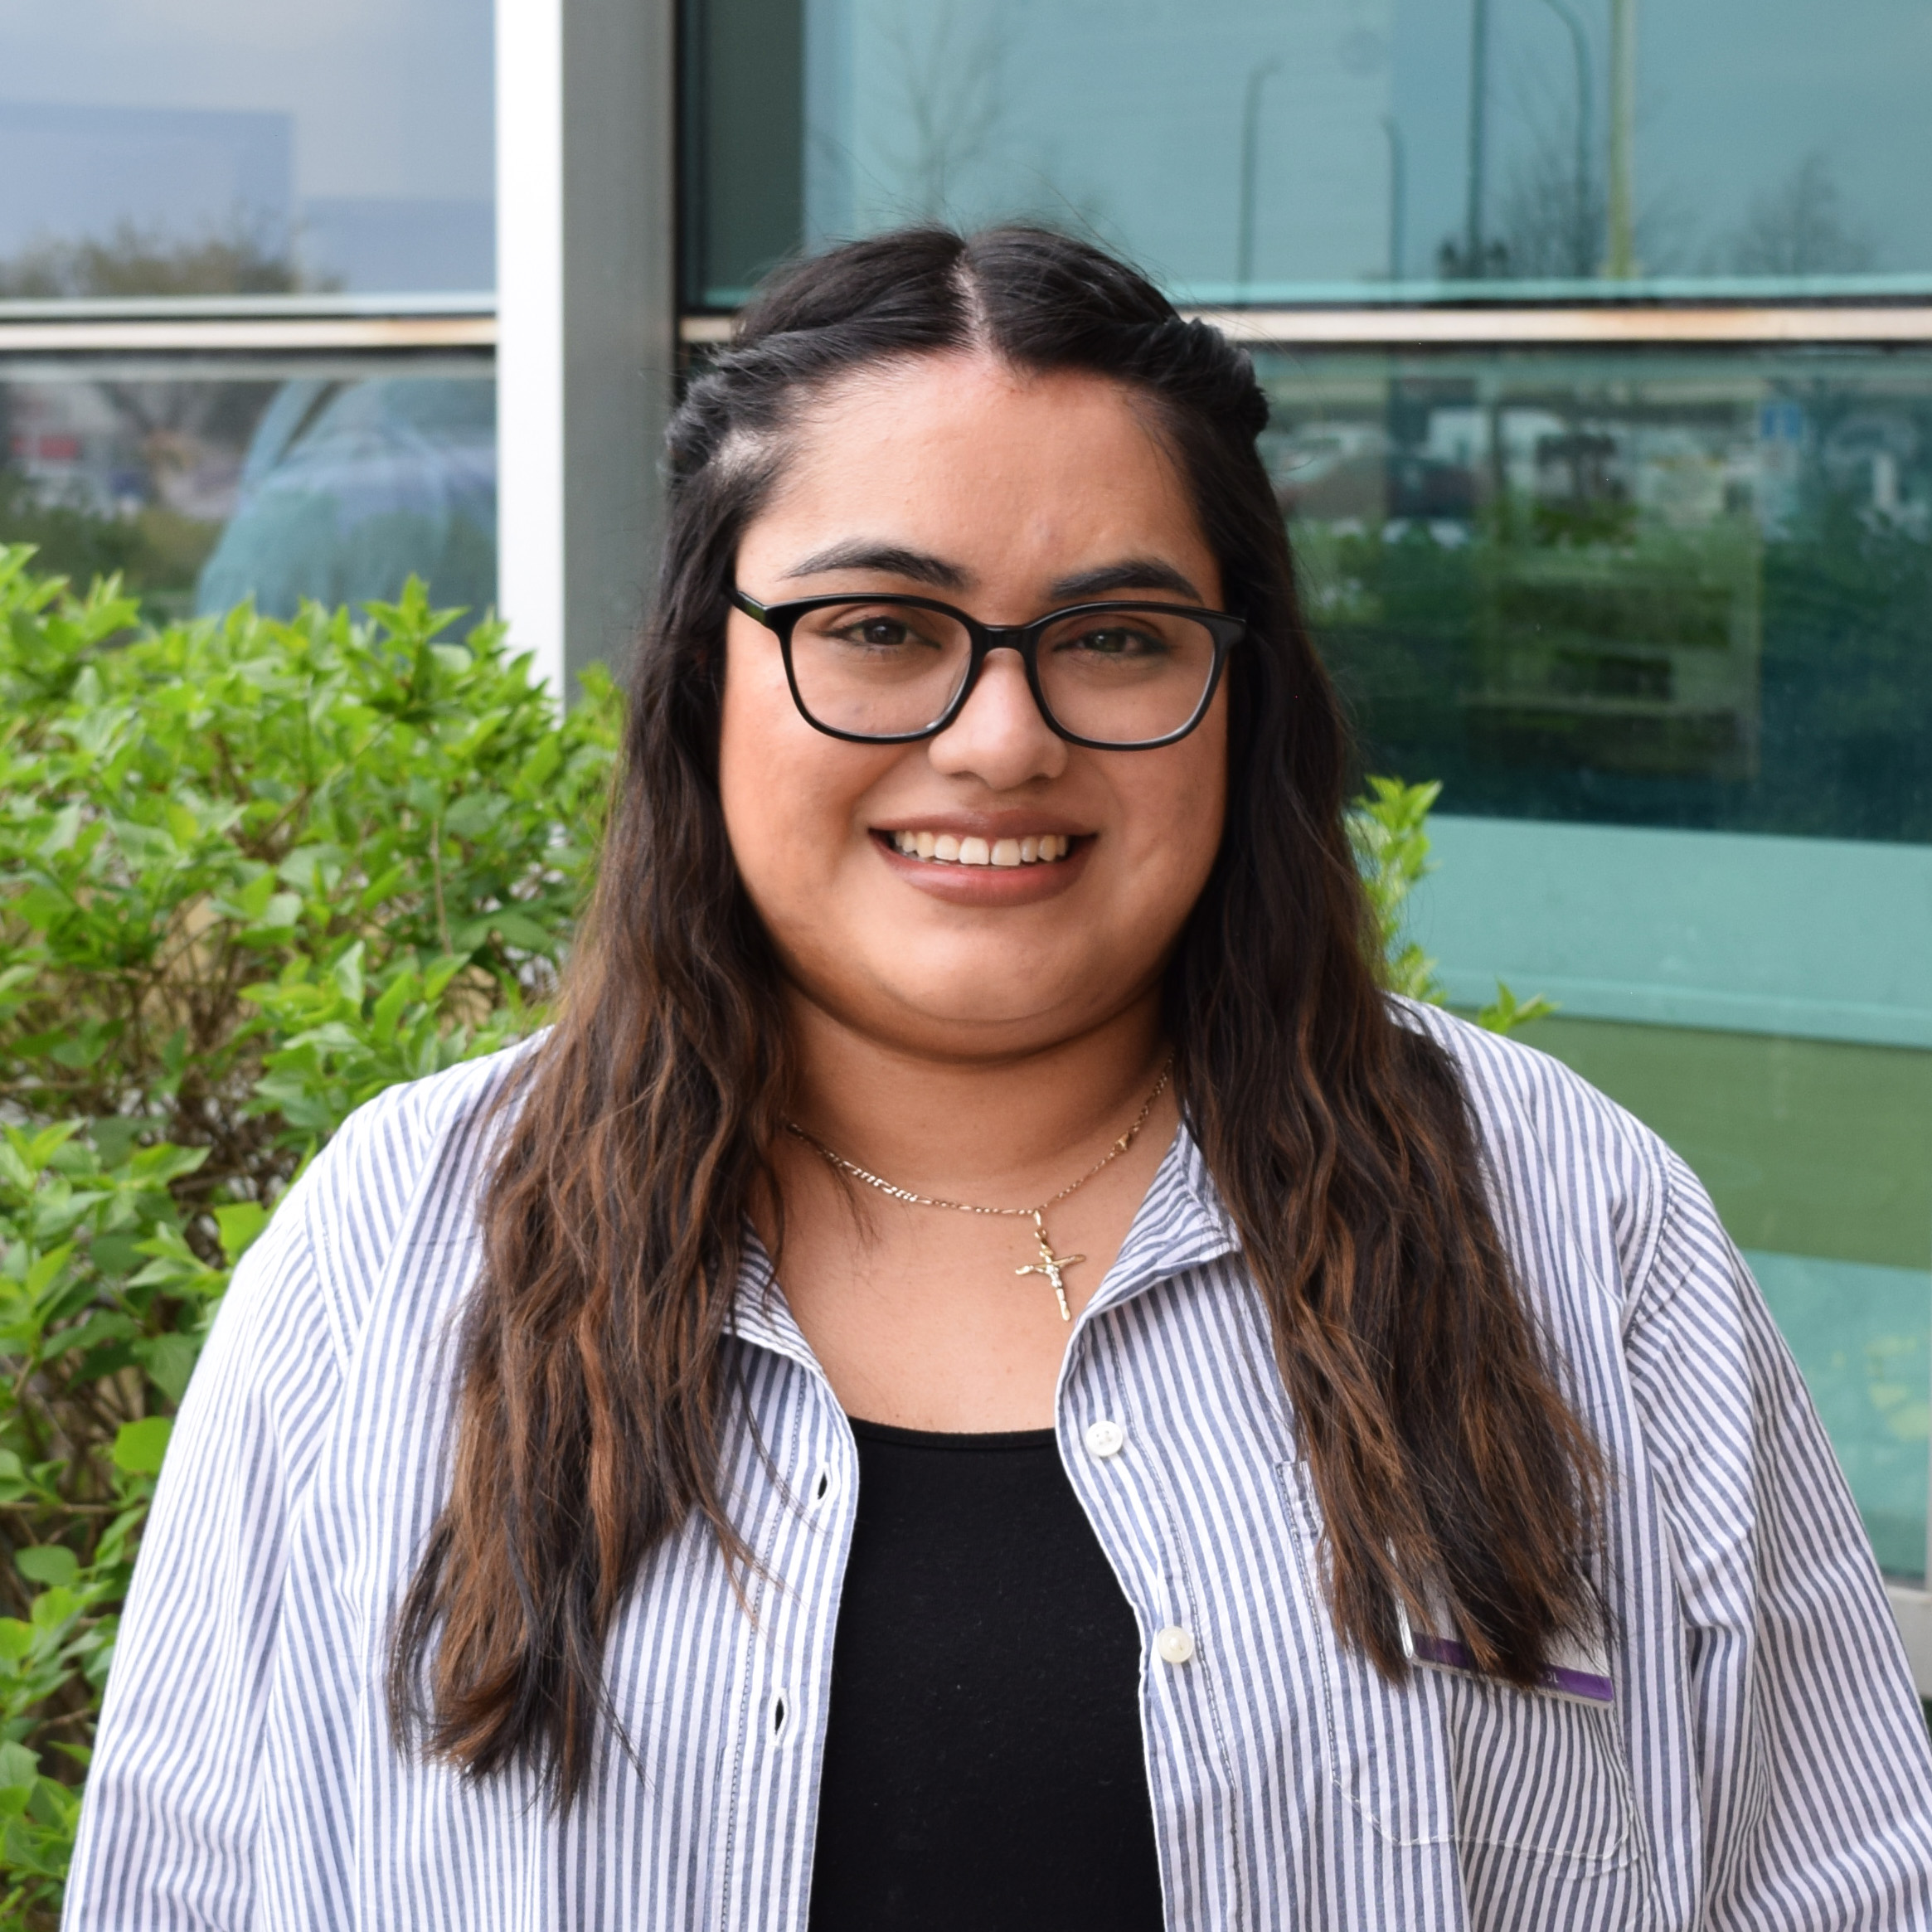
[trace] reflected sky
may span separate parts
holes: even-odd
[[[1472,0],[802,0],[803,138],[796,165],[807,239],[825,239],[927,214],[969,223],[1022,213],[1084,227],[1144,262],[1173,290],[1201,301],[1294,296],[1296,286],[1436,279],[1444,244],[1467,241]],[[1655,0],[1639,12],[1634,183],[1640,270],[1655,277],[1932,274],[1932,203],[1918,191],[1932,161],[1932,126],[1919,106],[1932,70],[1932,17],[1915,0],[1846,0],[1828,10],[1796,0]],[[1483,240],[1508,244],[1507,265],[1485,265],[1489,279],[1595,279],[1601,266],[1610,35],[1609,0],[1488,0],[1489,60]],[[727,193],[716,187],[731,171],[714,162],[706,217],[720,231],[711,259],[723,269],[734,222],[747,236],[765,230],[747,198],[792,193],[779,154]],[[784,43],[775,23],[784,0],[707,0],[719,46]],[[766,138],[732,103],[743,77],[723,72],[710,80],[711,124],[741,143]],[[1576,192],[1579,101],[1589,112],[1586,178]]]
[[[315,0],[303,6],[221,0],[0,0],[0,256],[12,256],[38,239],[107,235],[123,219],[187,240],[240,223],[308,253],[311,277],[367,287],[371,266],[419,287],[487,284],[493,160],[492,16],[488,0]]]

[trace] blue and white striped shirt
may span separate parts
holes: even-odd
[[[1421,1011],[1463,1067],[1492,1167],[1498,1218],[1580,1407],[1614,1468],[1604,1579],[1614,1610],[1607,1706],[1419,1668],[1394,1685],[1337,1639],[1318,1588],[1320,1521],[1256,1296],[1198,1150],[1177,1138],[1113,1267],[1071,1335],[1056,1400],[1062,1459],[1141,1627],[1144,1749],[1170,1927],[1226,1929],[1932,1928],[1932,1756],[1896,1632],[1850,1498],[1792,1362],[1701,1187],[1656,1138],[1551,1060]],[[396,1750],[381,1701],[385,1637],[444,1488],[451,1320],[478,1266],[474,1202],[501,1059],[392,1091],[359,1112],[290,1196],[240,1269],[181,1413],[112,1672],[65,1922],[75,1932],[187,1927],[777,1931],[804,1925],[841,1575],[854,1522],[857,1452],[840,1405],[764,1270],[742,1283],[735,1337],[749,1407],[729,1450],[737,1521],[760,1565],[741,1609],[707,1530],[693,1524],[648,1560],[611,1638],[609,1690],[635,1752],[608,1751],[584,1801],[560,1818],[522,1771],[478,1783]],[[1085,1432],[1106,1420],[1125,1433],[1117,1453],[1090,1451]]]

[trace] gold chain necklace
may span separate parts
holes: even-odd
[[[899,1187],[844,1158],[794,1121],[786,1122],[789,1132],[813,1148],[836,1169],[899,1201],[910,1204],[977,1215],[1032,1218],[1038,1249],[1038,1260],[1016,1269],[1015,1275],[1041,1274],[1051,1284],[1063,1322],[1072,1320],[1063,1277],[1065,1269],[1087,1260],[1084,1254],[1057,1255],[1051,1245],[1043,1221],[1046,1211],[1071,1196],[1131,1147],[1169,1082],[1172,1061],[1167,1061],[1133,1124],[1099,1161],[1080,1177],[1036,1207],[986,1206],[921,1195]]]

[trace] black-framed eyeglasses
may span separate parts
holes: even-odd
[[[1001,648],[1017,651],[1041,715],[1056,734],[1075,745],[1104,750],[1154,748],[1183,738],[1198,725],[1210,706],[1229,649],[1245,633],[1243,621],[1226,613],[1161,602],[1099,601],[1072,605],[1021,626],[988,626],[949,604],[919,596],[832,594],[767,605],[733,588],[731,602],[778,637],[794,704],[809,725],[833,737],[865,743],[910,743],[934,735],[955,721],[971,694],[988,653]]]

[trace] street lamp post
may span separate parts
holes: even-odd
[[[1270,56],[1255,63],[1247,76],[1242,120],[1235,279],[1239,293],[1245,297],[1252,279],[1257,184],[1259,124],[1262,88],[1268,77],[1279,70],[1284,62],[1279,56]]]
[[[1611,45],[1609,87],[1610,114],[1605,274],[1612,279],[1631,279],[1638,274],[1634,241],[1634,117],[1637,74],[1637,36],[1636,0],[1610,0]]]
[[[1471,61],[1467,160],[1464,274],[1479,278],[1483,273],[1487,101],[1488,98],[1489,0],[1472,0]]]
[[[1566,0],[1545,0],[1568,30],[1572,42],[1576,84],[1575,148],[1574,164],[1573,269],[1579,277],[1592,271],[1589,201],[1593,95],[1589,39],[1581,22]]]
[[[1400,126],[1392,116],[1385,115],[1381,119],[1390,150],[1389,256],[1387,277],[1392,284],[1403,280],[1405,256],[1405,149]]]

